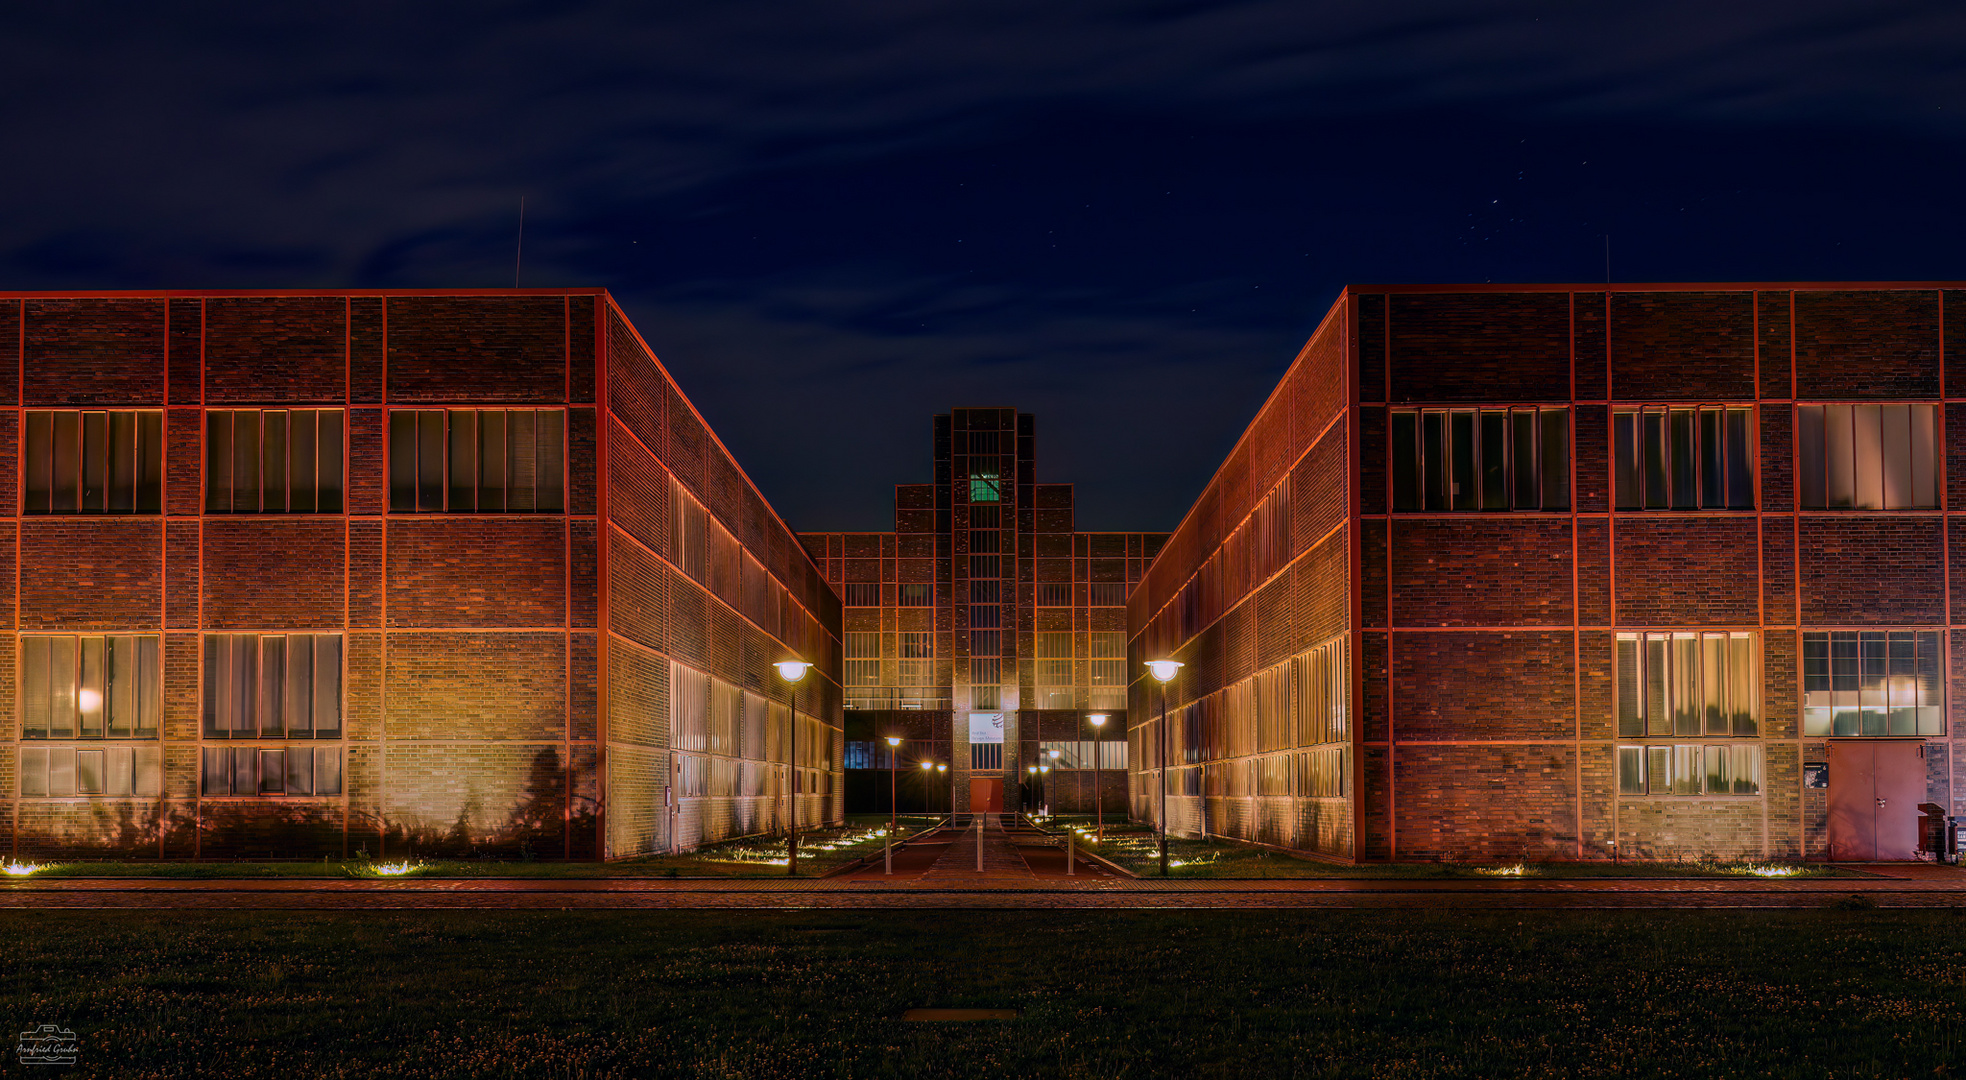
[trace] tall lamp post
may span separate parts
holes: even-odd
[[[796,685],[813,665],[802,661],[790,660],[775,663],[778,672],[788,685],[788,704],[790,711],[788,730],[788,798],[790,811],[787,824],[788,840],[788,876],[796,875],[797,847],[797,769],[796,746],[797,715],[796,710]]]
[[[1145,662],[1149,672],[1159,684],[1160,718],[1159,744],[1159,857],[1161,876],[1166,877],[1168,872],[1167,831],[1168,827],[1167,808],[1168,761],[1167,756],[1167,729],[1165,699],[1165,685],[1176,676],[1183,663],[1164,659]]]
[[[890,772],[891,776],[890,797],[891,816],[889,833],[891,837],[898,826],[897,791],[898,748],[903,740],[896,736],[890,736],[885,739],[890,748]]]
[[[919,767],[923,775],[924,804],[926,812],[932,817],[932,779],[934,768],[934,763],[926,759],[919,762]]]
[[[947,791],[948,812],[952,823],[953,817],[953,777],[951,777]],[[949,768],[948,764],[937,764],[935,767],[938,773],[947,773]]]
[[[1055,748],[1047,752],[1049,760],[1049,767],[1052,772],[1060,769],[1059,760],[1063,752]],[[1046,804],[1047,816],[1052,816],[1052,809],[1048,803],[1049,787],[1047,780],[1046,789]]]
[[[1105,714],[1092,714],[1087,718],[1094,729],[1093,751],[1095,802],[1097,817],[1097,840],[1103,843],[1103,793],[1100,788],[1102,757],[1102,745],[1099,739],[1104,724],[1109,717]]]
[[[1031,800],[1035,803],[1037,799],[1038,789],[1037,782],[1038,766],[1030,764],[1027,768],[1027,790]],[[1041,817],[1042,806],[1035,808]]]

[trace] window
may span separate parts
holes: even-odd
[[[970,608],[970,627],[975,628],[1001,628],[1001,606],[996,604],[972,604]]]
[[[1090,607],[1123,607],[1126,603],[1126,584],[1121,582],[1095,582],[1090,584]]]
[[[879,583],[846,583],[845,589],[844,605],[851,607],[879,607],[881,587]]]
[[[1619,634],[1616,641],[1616,702],[1619,737],[1724,735],[1747,736],[1758,734],[1759,659],[1755,634],[1744,632],[1657,632]]]
[[[971,503],[996,503],[1000,501],[1002,488],[999,472],[992,467],[973,468],[969,485]]]
[[[1614,473],[1618,510],[1659,509],[1754,509],[1755,499],[1750,409],[1743,407],[1651,407],[1613,412]]]
[[[340,747],[289,746],[274,748],[247,746],[203,747],[201,793],[206,796],[340,795],[342,786],[342,759]]]
[[[138,635],[36,635],[21,637],[22,737],[29,740],[52,739],[150,738],[156,736],[162,709],[158,637]]]
[[[983,658],[970,661],[971,681],[973,685],[996,685],[1002,682],[1002,669],[1001,660],[996,658]]]
[[[971,630],[971,656],[998,657],[1002,655],[1002,642],[1001,629]]]
[[[900,656],[900,683],[904,686],[931,686],[933,673],[933,634],[929,632],[901,632],[898,636]]]
[[[994,554],[970,554],[969,559],[970,570],[969,577],[974,578],[1001,578],[1001,556]]]
[[[1393,411],[1390,418],[1395,511],[1559,510],[1568,508],[1569,428],[1567,407]]]
[[[127,796],[156,796],[161,794],[161,748],[155,745],[121,746],[110,745],[96,748],[25,746],[20,749],[20,792],[23,797],[71,797],[81,795]]]
[[[1035,678],[1038,685],[1072,685],[1073,634],[1069,631],[1040,632],[1035,635],[1037,665]]]
[[[969,582],[969,596],[972,603],[981,603],[996,604],[1001,602],[1002,594],[1002,582],[994,579],[980,579]]]
[[[213,410],[206,412],[206,513],[338,513],[342,511],[343,413],[338,409]]]
[[[1803,732],[1805,736],[1891,736],[1944,734],[1941,683],[1942,662],[1940,631],[1819,631],[1803,633]]]
[[[1754,796],[1760,794],[1762,761],[1761,747],[1756,744],[1622,746],[1618,748],[1618,782],[1620,795],[1689,796]]]
[[[23,509],[24,514],[155,514],[161,512],[162,414],[160,410],[28,410],[25,415]]]
[[[1126,633],[1118,631],[1095,631],[1088,634],[1089,675],[1091,687],[1091,708],[1124,708],[1126,703]]]
[[[204,640],[203,726],[206,738],[262,739],[269,738],[338,738],[341,730],[342,640],[339,634],[207,634]]]
[[[972,529],[969,534],[969,550],[973,553],[998,553],[1000,549],[1001,531],[993,529]]]
[[[1002,527],[1002,506],[975,506],[970,508],[968,515],[969,525],[972,529],[997,529]]]
[[[1036,605],[1043,607],[1070,607],[1072,602],[1072,585],[1068,583],[1041,583],[1037,585]]]
[[[563,505],[563,455],[565,412],[561,409],[397,410],[390,415],[390,510],[397,512],[561,512]]]
[[[898,586],[898,604],[903,607],[929,607],[933,605],[932,585],[926,583],[904,584]]]
[[[876,632],[847,632],[845,636],[845,683],[850,686],[865,686],[880,685],[880,634]]]
[[[883,740],[854,740],[846,743],[845,769],[873,769],[886,770],[899,764],[900,755]]]
[[[1798,473],[1801,506],[1805,509],[1930,509],[1938,507],[1937,475],[1938,449],[1937,406],[1928,404],[1848,404],[1840,405],[1801,405],[1797,409]]]

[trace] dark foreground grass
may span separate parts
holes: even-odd
[[[14,1031],[52,1022],[77,1032],[78,1075],[108,1077],[991,1077],[1827,1077],[1951,1077],[1966,1067],[1960,1046],[1966,1013],[1966,912],[1854,910],[1792,913],[1001,912],[210,914],[35,911],[0,915],[0,996]],[[905,1024],[901,1011],[918,1006],[1019,1008],[1016,1021]]]

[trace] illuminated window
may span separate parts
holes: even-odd
[[[1656,407],[1616,410],[1613,414],[1614,470],[1617,508],[1623,510],[1656,509],[1754,509],[1755,503],[1751,409],[1743,407]]]
[[[206,481],[205,508],[207,513],[340,513],[343,507],[343,412],[337,409],[248,410],[209,410],[206,415]]]
[[[880,685],[880,634],[876,632],[849,632],[844,635],[846,684],[852,686]]]
[[[996,503],[1001,501],[1001,481],[997,470],[992,469],[975,471],[970,478],[970,502],[975,503]]]
[[[902,686],[926,686],[931,684],[933,672],[933,634],[929,632],[903,632],[898,635],[900,658],[900,681]]]
[[[343,638],[337,634],[207,634],[204,640],[203,726],[205,738],[262,739],[334,739],[341,735]]]
[[[565,412],[561,409],[452,409],[448,410],[398,410],[390,415],[390,510],[397,512],[562,512]]]
[[[1618,731],[1621,738],[1712,735],[1752,736],[1758,733],[1760,663],[1755,634],[1747,632],[1660,632],[1618,634],[1615,648]]]
[[[1054,686],[1070,686],[1073,682],[1073,634],[1069,631],[1057,632],[1040,632],[1035,635],[1035,643],[1037,663],[1036,681],[1039,685]]]
[[[23,505],[24,514],[155,514],[161,512],[162,414],[157,410],[29,410],[25,413]]]
[[[1096,631],[1088,634],[1088,649],[1091,685],[1095,688],[1117,688],[1123,693],[1126,682],[1126,633],[1119,631]],[[1095,707],[1117,707],[1102,705]]]
[[[1569,507],[1569,415],[1567,407],[1506,409],[1394,410],[1391,415],[1391,450],[1395,511],[1561,510]]]
[[[1805,736],[1891,736],[1943,734],[1941,633],[1937,631],[1897,631],[1820,631],[1803,633],[1803,724]]]
[[[276,748],[246,746],[203,747],[201,792],[206,796],[312,796],[341,794],[342,784],[342,757],[340,747],[289,746]]]
[[[1753,796],[1761,793],[1762,757],[1760,745],[1735,743],[1730,745],[1694,744],[1627,746],[1618,747],[1618,783],[1620,795],[1689,796]]]
[[[971,655],[981,657],[999,657],[1002,653],[1002,631],[995,629],[988,630],[971,630]]]
[[[1938,506],[1937,467],[1939,458],[1937,406],[1928,404],[1846,404],[1838,405],[1802,405],[1797,408],[1798,477],[1800,504],[1805,509],[1930,509]]]
[[[150,738],[156,736],[162,708],[158,637],[137,635],[35,635],[21,637],[21,687],[22,735],[25,740],[52,739]]]
[[[94,748],[27,746],[20,748],[20,792],[23,797],[125,796],[155,796],[161,794],[161,748],[155,745],[119,746],[111,745]]]

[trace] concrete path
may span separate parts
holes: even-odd
[[[1136,880],[1110,876],[1050,877],[1008,865],[1000,835],[985,834],[985,874],[974,872],[974,847],[952,843],[928,870],[911,877],[722,881],[623,878],[574,880],[486,879],[188,881],[97,878],[0,884],[0,909],[324,910],[484,909],[497,910],[827,909],[1129,909],[1532,909],[1825,908],[1857,903],[1885,908],[1966,908],[1966,872],[1950,867],[1868,867],[1866,878],[1788,881],[1749,879],[1400,880],[1328,878],[1266,881]]]

